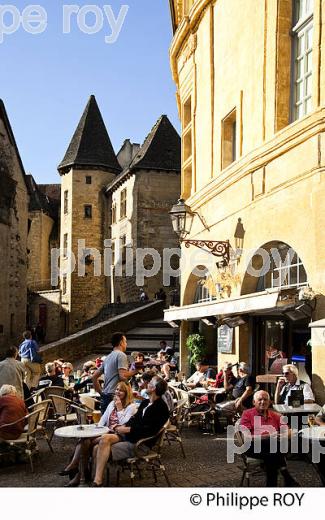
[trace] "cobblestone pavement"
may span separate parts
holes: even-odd
[[[165,444],[162,453],[165,467],[173,487],[239,487],[242,472],[239,457],[232,465],[226,462],[226,440],[224,435],[206,435],[195,426],[189,428],[184,428],[182,434],[186,456],[184,460],[178,443]],[[22,463],[11,466],[0,466],[0,487],[61,487],[68,482],[67,477],[59,477],[57,472],[64,467],[73,450],[75,444],[73,440],[59,438],[54,436],[53,441],[54,455],[49,450],[47,444],[43,440],[39,440],[39,454],[34,457],[35,465],[35,470],[32,474],[28,463]],[[291,473],[303,487],[317,487],[321,485],[320,481],[312,466],[306,462],[299,460],[289,460],[288,465]],[[142,480],[136,479],[135,485],[141,487],[150,487],[154,485],[161,487],[165,487],[166,483],[162,475],[158,475],[158,483],[154,484],[151,472],[148,476],[144,474]],[[260,473],[259,475],[252,477],[251,486],[261,487],[265,485],[264,475]],[[125,472],[121,474],[120,487],[130,487],[129,475]],[[112,478],[111,486],[115,484],[115,479]],[[279,486],[284,484],[279,480]]]

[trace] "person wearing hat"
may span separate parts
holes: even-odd
[[[237,381],[237,379],[234,374],[232,370],[233,366],[232,363],[226,362],[225,362],[222,369],[217,373],[216,379],[214,385],[217,388],[224,388],[228,391],[233,388]]]

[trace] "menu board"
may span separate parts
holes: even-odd
[[[217,338],[218,344],[218,352],[223,353],[232,353],[233,335],[233,328],[228,327],[228,325],[221,325],[218,329],[218,334]]]

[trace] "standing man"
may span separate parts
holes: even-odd
[[[25,367],[23,363],[17,360],[18,350],[15,346],[10,346],[5,355],[6,357],[4,361],[0,362],[0,387],[5,384],[14,386],[16,389],[18,397],[24,399],[23,383],[25,376],[26,372]]]
[[[101,412],[104,413],[109,403],[113,400],[116,387],[119,381],[125,381],[140,371],[136,369],[130,371],[127,357],[125,353],[127,346],[127,341],[124,333],[120,332],[117,332],[112,335],[111,342],[114,350],[107,356],[102,365],[92,376],[93,383],[95,390],[101,394]],[[104,374],[104,385],[102,390],[101,388],[98,379]]]
[[[38,385],[41,374],[41,364],[42,360],[39,351],[39,347],[37,342],[32,339],[32,335],[30,331],[25,331],[23,334],[24,341],[20,344],[19,349],[19,353],[21,360],[25,367],[26,373],[26,377],[25,381],[29,389],[38,387]]]

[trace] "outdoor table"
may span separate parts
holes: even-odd
[[[100,394],[99,393],[95,391],[96,392],[90,392],[80,393],[81,396],[96,398],[99,398],[100,396]]]
[[[309,414],[317,414],[321,408],[318,404],[314,403],[308,403],[298,407],[294,407],[287,405],[281,404],[273,405],[273,409],[277,412],[281,413],[283,415],[288,416],[288,421],[291,426],[291,420],[295,415],[298,419],[298,425],[294,425],[295,428],[301,429],[302,425],[307,426],[307,420],[303,421],[304,417],[308,417]]]
[[[104,434],[108,433],[109,429],[105,426],[92,425],[75,425],[62,427],[55,430],[54,432],[56,436],[66,438],[73,438],[77,439],[81,441],[81,454],[79,466],[80,476],[80,486],[83,487],[85,486],[85,460],[86,456],[85,449],[85,440],[98,437]]]
[[[225,389],[223,388],[209,388],[199,387],[188,391],[189,394],[198,395],[210,394],[211,395],[216,394],[220,394],[225,393]]]

